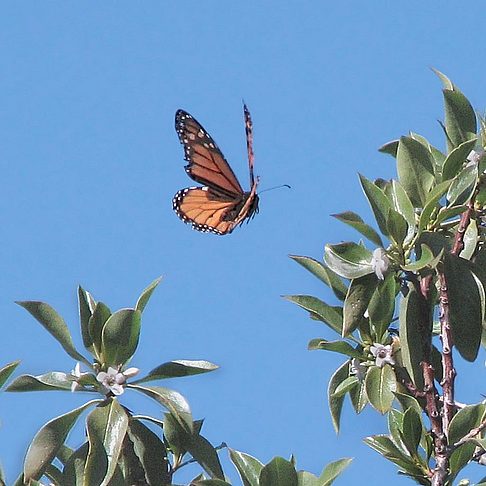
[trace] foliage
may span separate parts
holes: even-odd
[[[203,420],[194,420],[187,400],[177,391],[160,386],[146,385],[150,382],[206,373],[219,367],[207,361],[181,360],[166,362],[157,366],[144,376],[133,379],[139,372],[138,368],[128,366],[138,346],[142,313],[151,295],[159,283],[159,278],[144,290],[133,308],[127,308],[112,312],[106,304],[95,300],[90,293],[79,287],[78,298],[81,334],[85,352],[76,349],[68,327],[62,317],[48,304],[35,301],[18,302],[56,339],[69,356],[78,361],[71,372],[52,371],[39,375],[20,375],[5,388],[10,392],[51,391],[86,392],[95,397],[77,408],[52,419],[39,429],[27,450],[22,471],[14,486],[42,484],[45,479],[52,485],[68,486],[72,485],[99,486],[139,485],[156,486],[172,485],[174,474],[189,463],[198,463],[203,472],[193,479],[191,485],[228,485],[217,451],[227,447],[225,442],[215,448],[201,433]],[[320,477],[296,469],[294,460],[288,461],[277,457],[265,465],[247,454],[229,449],[229,455],[245,486],[284,484],[299,486],[329,486],[349,463],[350,459],[343,459],[327,466]],[[127,390],[148,396],[166,410],[163,420],[153,417],[135,414],[122,404],[122,396]],[[81,415],[85,415],[86,439],[74,450],[66,443],[69,435]],[[0,369],[0,386],[6,381],[19,363],[15,362]],[[0,484],[6,483],[0,470]]]
[[[423,136],[413,133],[383,145],[380,150],[396,159],[398,179],[372,181],[360,174],[361,186],[374,216],[379,232],[354,212],[348,211],[333,216],[355,229],[376,247],[371,249],[361,241],[325,245],[323,262],[303,256],[290,256],[330,288],[341,304],[330,305],[315,296],[295,295],[285,297],[309,312],[311,318],[325,323],[339,339],[334,341],[321,338],[310,340],[309,349],[333,351],[346,357],[331,377],[328,390],[329,406],[335,429],[339,430],[344,398],[348,395],[357,414],[369,405],[388,417],[389,434],[366,437],[366,443],[397,466],[399,471],[420,484],[449,485],[470,461],[482,462],[486,444],[482,438],[486,423],[486,406],[482,403],[467,406],[456,403],[454,393],[455,372],[453,361],[453,346],[463,359],[472,362],[477,359],[480,347],[485,345],[486,314],[485,229],[483,213],[486,201],[486,121],[479,117],[479,124],[468,100],[446,76],[436,71],[444,86],[445,121],[441,123],[447,148],[445,153],[430,144]]]

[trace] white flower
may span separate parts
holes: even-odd
[[[73,392],[84,389],[83,388],[83,386],[78,383],[78,381],[83,375],[87,375],[90,373],[81,372],[80,364],[81,363],[77,362],[74,369],[71,372],[72,378],[73,380],[71,386],[71,391]]]
[[[383,345],[378,343],[374,343],[374,345],[370,347],[370,351],[375,358],[375,365],[381,368],[386,364],[389,364],[393,366],[395,362],[393,358],[393,352],[392,345]]]
[[[139,372],[138,368],[129,368],[123,372],[120,372],[117,368],[109,367],[107,371],[108,372],[100,371],[96,377],[97,381],[103,385],[107,392],[111,392],[115,395],[121,395],[124,391],[124,385],[127,378],[134,376]]]
[[[372,268],[375,273],[380,280],[384,280],[384,275],[388,269],[390,264],[390,261],[383,248],[376,248],[373,252],[371,263]]]
[[[350,365],[350,372],[351,374],[356,376],[359,381],[362,382],[365,376],[366,372],[366,367],[361,363],[359,359],[355,358],[353,358]]]

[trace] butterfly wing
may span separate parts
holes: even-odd
[[[215,142],[199,123],[188,113],[182,110],[176,111],[175,126],[180,141],[184,148],[185,159],[188,163],[185,168],[188,175],[195,181],[207,185],[204,187],[191,187],[178,191],[173,199],[173,209],[181,220],[192,225],[194,229],[204,232],[211,232],[219,235],[230,234],[235,227],[254,216],[258,211],[258,197],[256,193],[258,182],[254,177],[253,172],[252,126],[249,112],[245,104],[244,109],[251,187],[250,192],[244,192],[237,178]]]
[[[250,177],[250,183],[252,190],[258,183],[258,181],[255,181],[254,173],[253,169],[254,165],[253,138],[253,126],[250,113],[245,103],[244,105],[244,111],[245,127],[247,146],[248,157]]]
[[[177,192],[173,199],[173,208],[180,219],[186,223],[192,224],[193,229],[203,232],[211,232],[219,235],[230,234],[238,223],[235,220],[248,199],[243,196],[239,198],[230,198],[215,192],[209,186],[204,187],[192,187],[183,189]]]
[[[180,141],[184,148],[185,160],[189,163],[185,167],[186,173],[195,181],[209,186],[230,196],[235,195],[242,195],[244,192],[236,176],[218,147],[214,141],[201,125],[188,113],[182,110],[178,110],[175,119],[175,127]]]

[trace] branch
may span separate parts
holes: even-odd
[[[451,252],[454,256],[459,256],[460,252],[464,249],[464,236],[471,219],[475,211],[474,208],[474,202],[477,195],[479,191],[479,187],[477,187],[470,200],[467,209],[462,214],[457,231],[454,237],[454,243]]]
[[[422,305],[420,322],[418,323],[422,337],[422,357],[421,366],[424,379],[424,390],[426,402],[425,410],[431,423],[431,429],[434,440],[434,448],[437,456],[445,452],[446,448],[446,437],[442,429],[442,422],[440,417],[438,393],[434,383],[435,374],[431,359],[432,335],[431,328],[429,294],[433,275],[428,275],[419,281],[413,278],[413,283],[421,298]]]
[[[440,293],[439,297],[440,307],[440,315],[441,331],[440,336],[442,344],[442,359],[444,371],[444,375],[441,384],[443,392],[443,403],[442,426],[444,433],[448,436],[449,426],[451,421],[455,413],[454,384],[456,375],[456,371],[454,367],[452,353],[453,342],[449,314],[449,304],[447,282],[446,278],[443,272],[439,270]]]

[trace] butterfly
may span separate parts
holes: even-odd
[[[185,167],[185,171],[192,180],[205,185],[201,187],[191,187],[179,190],[175,195],[172,201],[173,209],[179,218],[184,222],[192,225],[193,229],[203,232],[210,232],[220,235],[230,234],[235,228],[246,220],[250,220],[258,211],[259,198],[256,192],[259,179],[254,177],[253,168],[254,162],[252,120],[247,107],[244,103],[244,114],[251,189],[245,193],[236,176],[219,148],[211,137],[197,120],[184,110],[177,110],[175,117],[175,128],[184,150],[184,158],[188,163]]]

